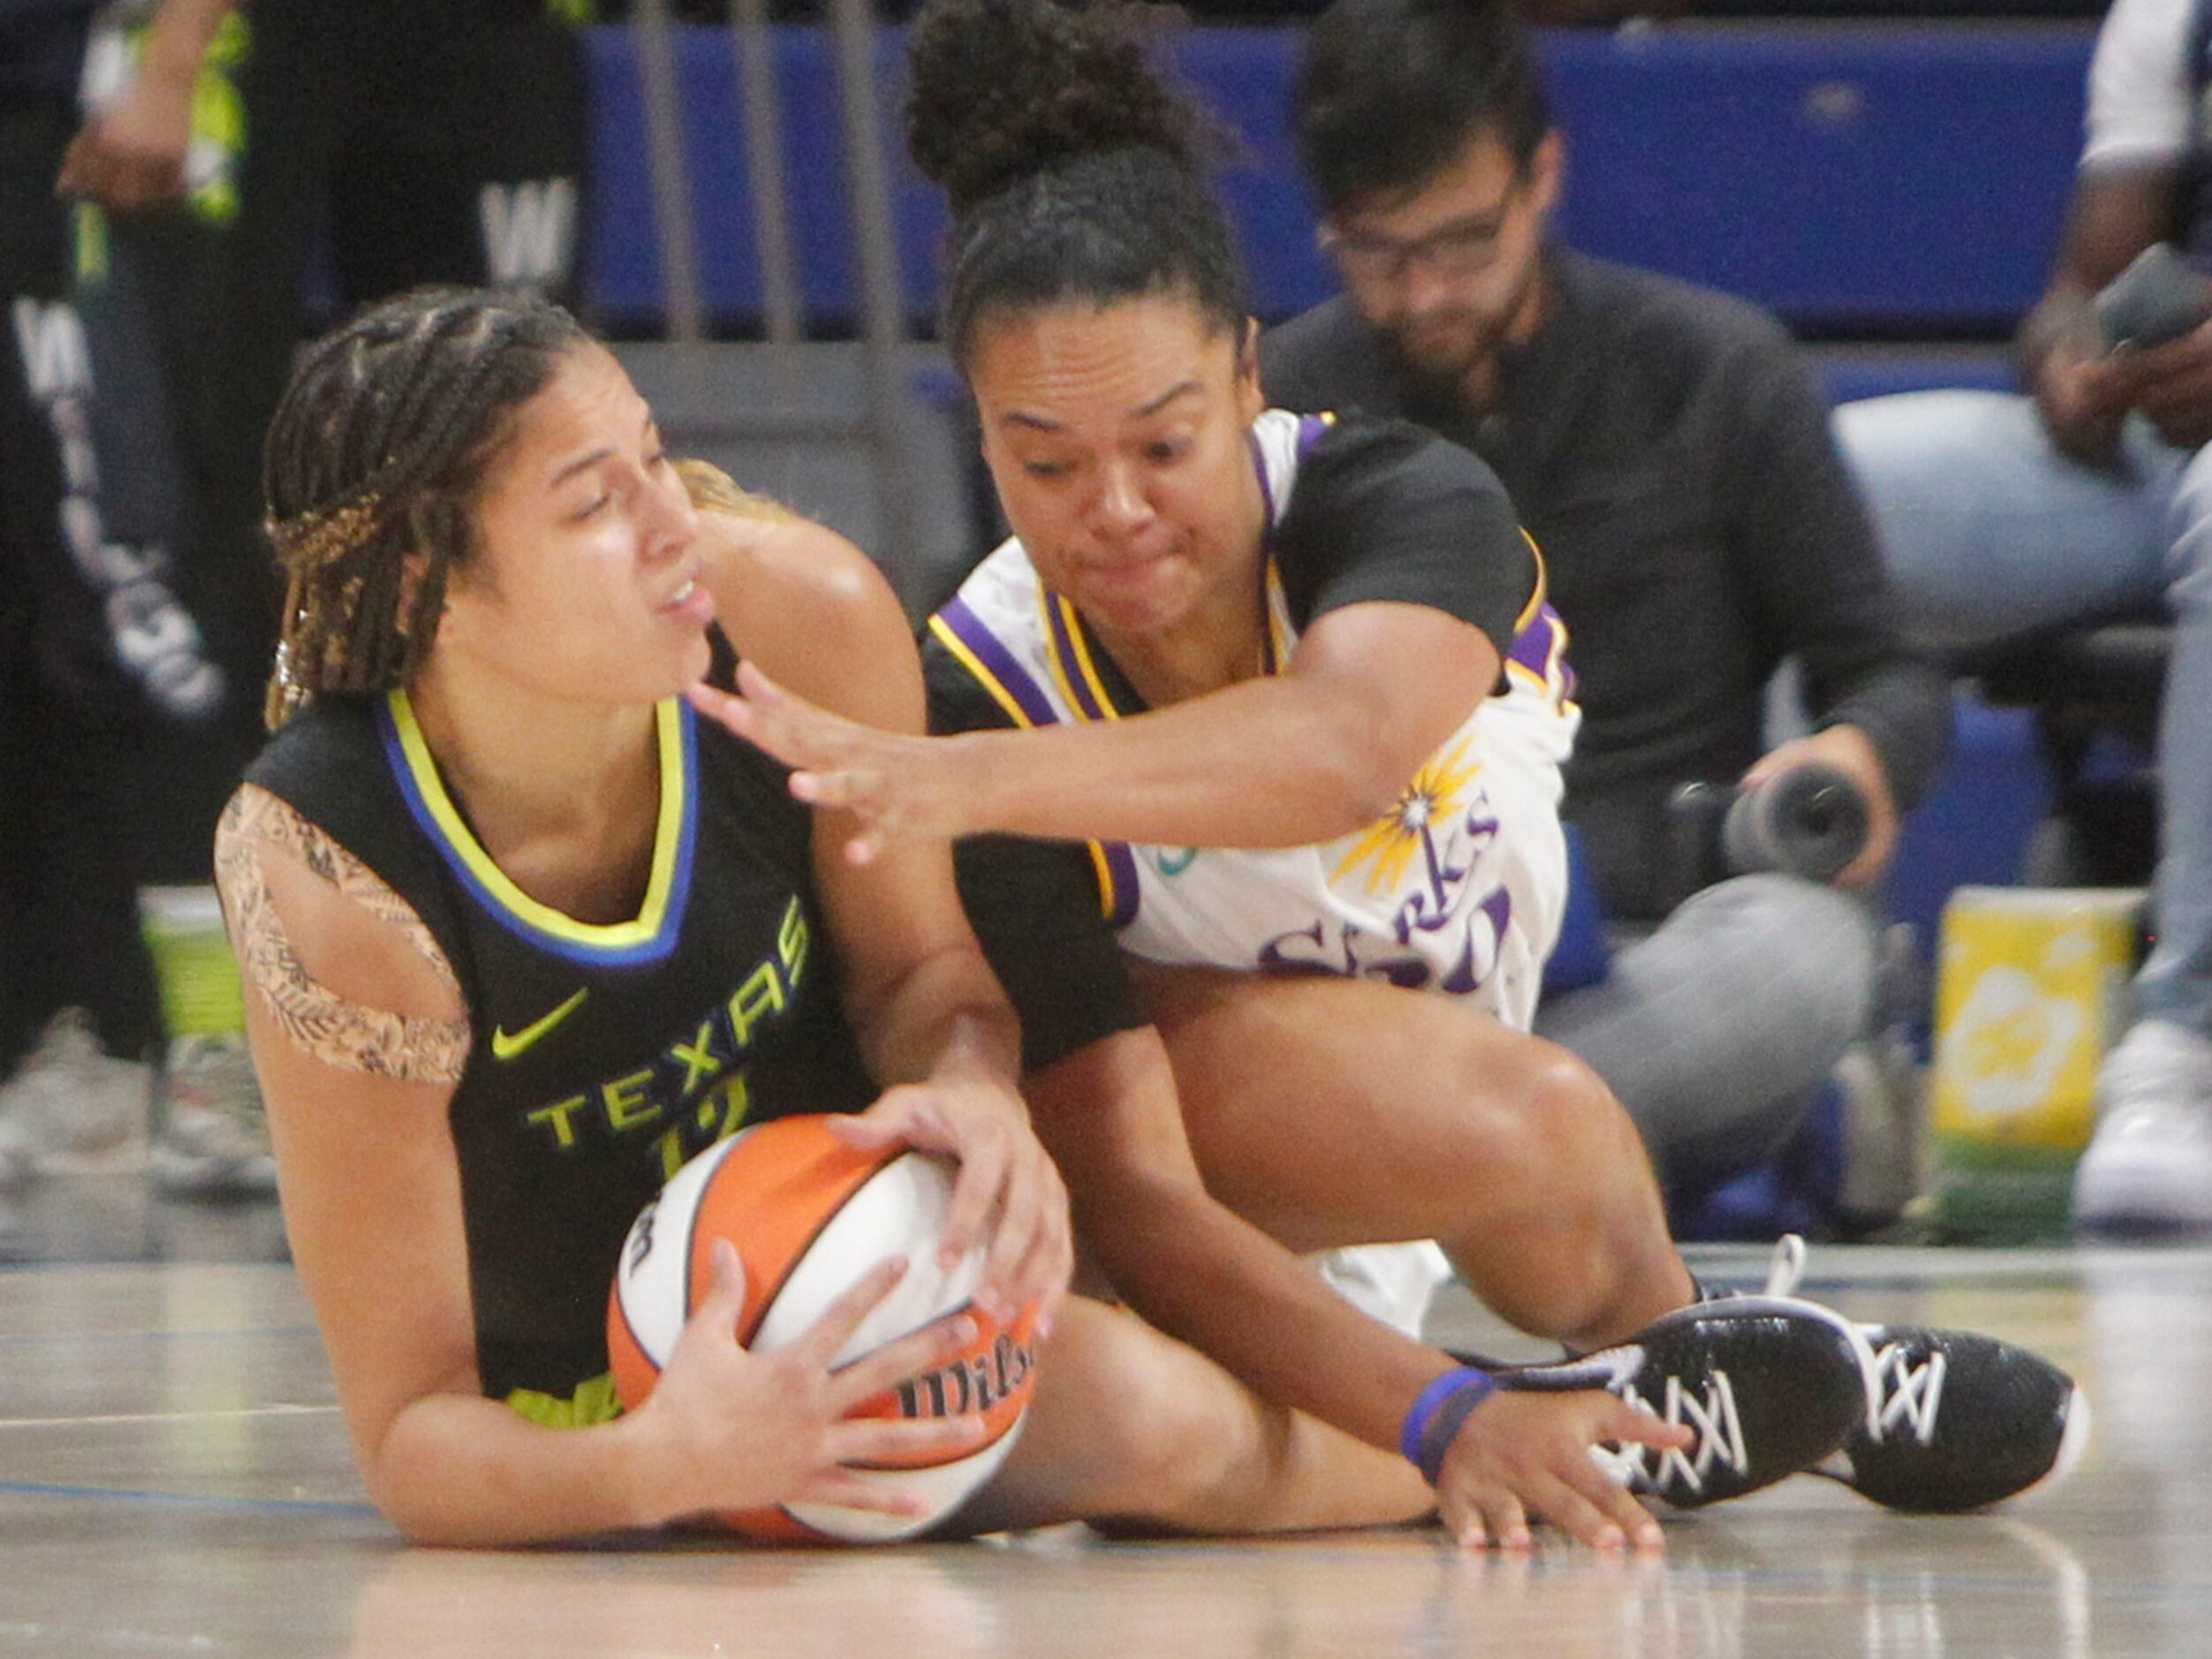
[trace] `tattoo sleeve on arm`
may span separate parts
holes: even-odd
[[[441,948],[413,908],[356,857],[275,795],[248,784],[236,793],[217,826],[216,874],[244,978],[261,999],[286,1039],[308,1056],[338,1068],[407,1081],[450,1084],[459,1081],[470,1047],[469,1021],[423,1019],[367,1008],[333,991],[313,978],[297,958],[271,898],[263,860],[270,852],[291,855],[314,875],[398,931],[459,997],[458,982]]]

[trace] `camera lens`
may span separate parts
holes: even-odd
[[[1825,883],[1850,864],[1864,847],[1870,821],[1866,799],[1853,781],[1839,769],[1821,764],[1795,767],[1739,795],[1728,811],[1721,830],[1725,863],[1738,874],[1776,869]]]

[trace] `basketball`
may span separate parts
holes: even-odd
[[[779,1542],[889,1542],[910,1536],[938,1522],[996,1472],[1011,1449],[1034,1386],[1034,1310],[1025,1309],[1009,1329],[968,1303],[984,1266],[980,1246],[949,1269],[939,1265],[937,1250],[954,1184],[948,1162],[917,1152],[856,1150],[830,1133],[827,1117],[796,1116],[750,1127],[688,1162],[638,1217],[625,1243],[610,1297],[607,1332],[615,1386],[625,1410],[636,1410],[649,1394],[688,1317],[710,1284],[713,1241],[726,1237],[737,1248],[745,1271],[744,1306],[736,1337],[748,1350],[770,1350],[795,1339],[868,1270],[893,1254],[907,1258],[907,1273],[863,1322],[837,1357],[841,1367],[946,1314],[965,1310],[978,1326],[973,1338],[928,1371],[861,1404],[856,1416],[981,1414],[987,1428],[981,1446],[894,1466],[867,1465],[869,1478],[922,1497],[928,1511],[915,1517],[799,1503],[720,1518],[747,1536]]]

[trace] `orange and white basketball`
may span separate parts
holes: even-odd
[[[938,1247],[953,1186],[946,1162],[915,1151],[861,1152],[837,1140],[822,1117],[792,1117],[751,1127],[688,1162],[639,1216],[625,1242],[609,1299],[609,1346],[617,1392],[626,1411],[642,1405],[711,1278],[712,1242],[724,1237],[736,1245],[745,1272],[745,1299],[737,1339],[750,1350],[771,1349],[796,1338],[871,1268],[898,1254],[910,1263],[905,1276],[856,1330],[837,1359],[841,1366],[951,1313],[966,1311],[978,1327],[974,1338],[928,1373],[862,1403],[854,1415],[919,1417],[980,1413],[987,1428],[981,1447],[890,1466],[868,1465],[869,1477],[922,1496],[928,1511],[920,1516],[898,1516],[805,1503],[723,1517],[748,1536],[785,1542],[885,1542],[910,1536],[941,1520],[995,1473],[1011,1448],[1035,1383],[1034,1309],[1024,1309],[1009,1329],[968,1303],[984,1266],[980,1246],[949,1269],[938,1264]]]

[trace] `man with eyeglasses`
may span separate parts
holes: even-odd
[[[1270,401],[1296,409],[1356,408],[1418,420],[1475,451],[1497,472],[1547,560],[1552,600],[1568,625],[1584,718],[1564,802],[1620,946],[1605,980],[1548,998],[1536,1026],[1591,1063],[1629,1107],[1672,1193],[1684,1201],[1773,1155],[1869,1019],[1876,976],[1874,915],[1864,898],[1894,846],[1896,822],[1941,761],[1949,730],[1945,685],[1900,644],[1869,525],[1828,435],[1825,401],[1780,324],[1742,302],[1568,251],[1547,232],[1563,169],[1562,137],[1549,127],[1527,35],[1507,5],[1467,0],[1338,0],[1312,29],[1296,95],[1296,135],[1346,292],[1263,337],[1262,376]],[[1828,884],[1770,872],[1728,878],[1685,898],[1673,795],[1684,784],[1751,784],[1813,762],[1839,769],[1866,798],[1866,847]],[[1813,731],[1769,747],[1762,735],[1766,686],[1779,663],[1795,658]]]

